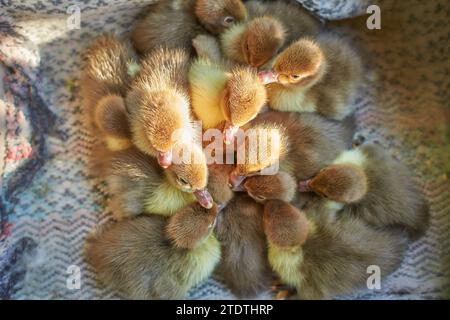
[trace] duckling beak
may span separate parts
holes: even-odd
[[[219,213],[222,212],[227,205],[227,203],[220,203],[218,206],[218,211]]]
[[[158,152],[158,162],[161,167],[165,169],[167,169],[172,163],[172,151],[167,151],[169,152]]]
[[[240,184],[232,188],[232,191],[235,192],[245,192],[247,191],[244,184],[242,183],[240,183]]]
[[[227,145],[231,144],[233,140],[239,129],[239,127],[237,126],[235,126],[229,122],[227,122],[225,126],[223,134],[224,134],[224,143]]]
[[[264,70],[266,71],[261,71],[258,73],[258,77],[263,84],[265,85],[279,81],[278,76],[278,75],[275,71],[271,70]]]
[[[247,177],[238,175],[232,173],[229,177],[229,185],[232,189],[233,191],[237,189],[242,183],[245,179]]]
[[[204,189],[195,191],[194,194],[197,199],[198,203],[203,207],[207,209],[211,209],[213,207],[214,203],[212,197],[207,189],[206,188]]]
[[[298,191],[301,192],[309,192],[313,191],[310,185],[311,179],[307,179],[309,180],[301,181],[298,184]]]

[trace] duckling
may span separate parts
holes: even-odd
[[[85,250],[85,255],[89,264],[93,267],[101,281],[119,291],[125,298],[138,299],[181,299],[185,297],[189,289],[203,281],[211,275],[220,258],[220,244],[212,233],[215,218],[217,214],[217,205],[208,210],[196,204],[191,204],[170,218],[155,215],[143,216],[114,223],[102,229],[87,239]]]
[[[144,55],[161,46],[165,46],[169,48],[180,48],[186,50],[191,54],[194,54],[191,45],[192,39],[199,34],[209,33],[218,34],[222,32],[236,22],[242,21],[246,19],[246,8],[240,0],[171,0],[169,1],[161,1],[149,7],[149,13],[137,23],[131,35],[131,39],[134,46],[139,53]]]
[[[313,17],[310,13],[298,4],[291,1],[272,1],[274,2],[250,0],[245,3],[249,19],[253,19],[259,17],[269,16],[277,20],[282,23],[283,27],[286,31],[285,44],[286,46],[302,37],[309,36],[314,36],[318,34],[321,29],[320,26],[319,21]]]
[[[353,49],[339,38],[323,34],[314,40],[307,38],[303,38],[293,43],[276,57],[274,61],[272,71],[263,71],[259,74],[262,81],[268,84],[269,107],[279,111],[316,112],[325,117],[336,120],[342,120],[354,112],[354,101],[360,84],[362,80],[362,66],[360,58]]]
[[[260,293],[269,289],[272,277],[267,258],[266,242],[262,226],[262,206],[244,194],[236,195],[228,185],[228,175],[234,169],[234,165],[224,164],[213,164],[208,166],[209,171],[208,190],[221,211],[218,215],[214,233],[221,245],[221,260],[216,269],[215,275],[227,285],[234,294],[242,298],[247,297],[253,297]]]
[[[223,53],[227,58],[238,63],[247,64],[256,68],[263,68],[274,57],[285,42],[286,38],[286,32],[281,22],[273,17],[267,16],[255,18],[249,22],[244,22],[234,25],[220,35],[220,42]]]
[[[130,139],[131,133],[128,121],[124,100],[125,95],[133,78],[131,71],[132,66],[136,64],[135,55],[129,46],[112,35],[103,35],[95,40],[85,51],[80,83],[81,89],[82,103],[88,117],[88,121],[92,124],[93,133],[106,143],[109,149],[114,151],[127,148],[131,143]]]
[[[426,201],[411,178],[411,174],[404,165],[390,157],[379,145],[369,144],[341,153],[331,165],[324,168],[316,175],[309,179],[299,182],[299,192],[314,192],[327,202],[331,202],[346,208],[345,213],[361,219],[368,223],[377,227],[396,226],[407,230],[412,237],[420,236],[428,226],[429,213]]]
[[[224,143],[229,144],[240,127],[244,125],[254,118],[260,112],[266,101],[266,93],[264,85],[259,81],[256,72],[247,67],[236,66],[229,71],[222,65],[215,63],[210,60],[200,58],[193,63],[189,71],[189,79],[192,109],[198,119],[202,121],[202,125],[203,129],[217,128],[225,122],[224,131]]]
[[[277,173],[272,171],[283,171],[291,175],[298,181],[304,180],[316,174],[321,169],[332,162],[346,147],[347,132],[339,123],[327,120],[313,114],[307,114],[276,112],[264,112],[245,127],[244,136],[238,134],[237,163],[230,177],[229,183],[234,187],[239,186],[246,177],[263,174]]]
[[[245,179],[241,186],[237,187],[237,191],[244,191],[257,202],[263,202],[267,200],[277,199],[283,201],[290,202],[294,199],[297,189],[297,184],[295,178],[290,174],[281,171],[274,175],[264,175],[252,176]]]
[[[161,48],[156,50],[141,61],[141,70],[134,80],[126,98],[126,103],[134,144],[142,151],[157,158],[162,168],[167,168],[172,163],[172,152],[175,144],[180,143],[188,144],[193,142],[194,136],[191,121],[187,79],[187,75],[189,63],[189,55],[183,50]]]
[[[215,231],[217,238],[221,244],[222,254],[221,260],[216,269],[215,275],[226,284],[235,295],[240,298],[253,298],[259,294],[269,291],[271,286],[273,276],[267,258],[267,246],[262,223],[263,209],[262,205],[255,202],[248,196],[244,194],[237,194],[224,209],[217,224]]]
[[[367,271],[369,266],[375,265],[379,267],[383,278],[393,272],[400,265],[408,240],[402,232],[394,232],[386,230],[377,230],[366,225],[362,220],[345,217],[335,220],[323,218],[329,216],[329,212],[306,213],[283,201],[277,200],[271,200],[266,202],[264,209],[264,228],[268,241],[268,258],[272,268],[280,278],[283,283],[296,288],[300,299],[329,299],[340,295],[352,293],[356,290],[365,288],[368,276]]]
[[[103,169],[98,172],[106,178],[112,198],[113,213],[121,213],[114,217],[119,220],[144,213],[157,214],[167,216],[172,215],[185,206],[196,201],[206,208],[211,208],[213,201],[206,187],[208,178],[206,163],[196,164],[184,162],[174,163],[164,170],[158,166],[157,160],[133,146],[125,150],[113,153],[99,161],[103,162]],[[198,153],[199,157],[203,154],[198,146],[192,146],[192,153]]]

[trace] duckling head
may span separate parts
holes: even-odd
[[[229,184],[234,189],[239,187],[245,178],[254,176],[272,174],[277,172],[280,161],[285,155],[287,151],[287,138],[284,129],[270,124],[261,123],[257,125],[248,127],[245,131],[241,131],[237,137],[238,142],[237,153],[237,163],[229,177]]]
[[[196,0],[195,14],[200,23],[210,32],[213,34],[218,34],[222,32],[233,25],[234,23],[244,21],[247,16],[247,11],[241,0]]]
[[[290,204],[280,200],[270,200],[265,203],[264,208],[263,222],[264,230],[269,241],[276,246],[286,248],[298,246],[304,244],[308,236],[309,229],[309,225],[307,220],[305,214]]]
[[[320,47],[312,40],[304,38],[293,43],[278,55],[274,62],[272,70],[268,71],[263,71],[259,73],[261,81],[266,84],[276,82],[284,86],[297,87],[303,87],[310,86],[318,82],[323,76],[326,70],[326,62],[324,54]]]
[[[266,16],[253,19],[246,27],[241,39],[241,44],[242,56],[245,62],[251,66],[257,68],[261,67],[270,61],[284,44],[286,36],[285,30],[281,22],[274,18]]]
[[[131,138],[131,133],[126,112],[125,101],[121,96],[110,94],[112,95],[107,95],[100,99],[96,107],[94,116],[94,120],[97,127],[104,132],[108,134],[116,135],[120,135],[122,137]]]
[[[218,212],[218,208],[214,204],[209,210],[196,203],[192,204],[188,205],[172,216],[170,218],[166,227],[166,232],[169,239],[178,247],[188,249],[193,249],[204,241],[212,232],[214,228]]]
[[[256,73],[248,68],[235,68],[232,72],[224,88],[220,101],[220,106],[223,114],[226,120],[224,131],[224,143],[229,144],[241,126],[246,124],[256,117],[266,102],[267,98],[266,90],[264,86],[259,80]]]
[[[296,181],[291,175],[285,172],[279,172],[275,175],[264,175],[249,177],[242,184],[242,189],[248,193],[248,195],[258,202],[263,202],[269,200],[274,200],[276,199],[288,202],[292,201],[296,192]]]
[[[195,143],[175,144],[173,151],[173,159],[172,163],[168,168],[167,172],[170,182],[177,188],[184,192],[193,193],[200,205],[206,208],[211,208],[213,205],[213,200],[207,188],[208,176],[208,171],[206,159],[201,147]]]
[[[186,98],[174,92],[168,91],[147,91],[141,102],[140,113],[133,116],[134,120],[139,122],[143,131],[141,134],[138,129],[134,128],[134,135],[143,137],[135,140],[146,148],[150,145],[156,152],[156,156],[160,165],[165,169],[172,163],[172,149],[177,141],[176,137],[184,130],[189,123],[189,117],[184,110],[188,110],[188,102]]]
[[[349,164],[336,164],[323,169],[314,177],[308,180],[299,182],[298,190],[301,192],[314,192],[328,199],[342,203],[352,203],[357,202],[365,196],[368,190],[368,184],[367,177],[363,169],[357,165]]]

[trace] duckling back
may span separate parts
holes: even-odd
[[[317,212],[307,212],[309,223],[313,226],[305,243],[301,246],[286,248],[281,248],[269,243],[269,261],[273,269],[280,277],[284,283],[296,287],[298,296],[303,299],[328,299],[341,295],[351,293],[358,289],[364,288],[368,276],[367,271],[369,266],[375,265],[381,268],[383,276],[386,276],[394,271],[402,261],[407,242],[406,234],[384,230],[373,229],[360,220],[345,216],[337,220],[319,218],[314,218]]]
[[[351,158],[361,159],[358,161],[363,168],[368,178],[368,191],[365,197],[357,203],[348,205],[348,212],[356,217],[364,219],[368,223],[377,227],[396,227],[407,230],[411,236],[415,237],[423,234],[429,225],[429,210],[428,205],[417,184],[412,178],[408,169],[401,163],[391,157],[378,145],[371,144],[365,145],[351,151],[345,153],[347,154],[351,153],[359,155]],[[348,158],[341,161],[350,161]]]
[[[377,266],[381,269],[383,278],[393,272],[401,264],[408,240],[404,233],[390,230],[375,230],[363,222],[352,218],[344,218],[332,223],[317,223],[317,229],[302,247],[303,261],[300,270],[303,279],[297,288],[299,297],[306,299],[323,299],[351,293],[358,289],[366,288],[368,266]]]

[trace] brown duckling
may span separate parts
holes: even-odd
[[[285,45],[288,45],[302,37],[309,36],[316,36],[320,30],[320,26],[319,21],[300,5],[291,1],[272,1],[274,2],[266,1],[252,0],[245,3],[248,14],[250,20],[259,17],[265,17],[269,16],[281,22],[286,32]]]
[[[299,5],[284,1],[269,2],[253,1],[248,1],[245,3],[249,16],[249,21],[235,24],[220,35],[221,39],[221,45],[224,55],[228,58],[239,63],[243,63],[248,64],[256,68],[263,68],[270,67],[270,64],[280,49],[289,45],[294,41],[306,36],[316,36],[320,30],[320,26],[318,21]],[[265,77],[261,77],[266,81]]]
[[[234,165],[224,164],[209,164],[208,167],[208,181],[207,188],[216,204],[218,205],[220,211],[231,201],[234,196],[234,193],[231,189],[228,184],[228,179],[229,175],[234,168]]]
[[[220,40],[221,46],[224,56],[238,63],[247,64],[256,68],[260,68],[266,65],[274,57],[285,42],[286,34],[285,30],[282,24],[279,20],[269,16],[255,18],[249,22],[244,22],[236,24],[221,34]]]
[[[164,46],[170,48],[181,48],[193,54],[191,42],[197,35],[206,33],[219,34],[236,22],[242,21],[246,19],[246,10],[241,0],[171,0],[167,1],[161,1],[149,7],[149,12],[136,25],[131,35],[132,42],[137,51],[141,54],[146,54],[157,48]]]
[[[269,105],[272,109],[280,111],[311,112],[316,112],[325,117],[337,120],[342,120],[354,112],[354,101],[360,84],[362,80],[362,67],[360,58],[352,48],[341,39],[330,35],[322,35],[314,40],[307,38],[303,38],[293,43],[278,55],[274,61],[272,71],[264,71],[259,74],[262,81],[269,84],[268,89]]]
[[[270,287],[272,275],[267,258],[267,247],[262,225],[262,217],[263,211],[262,206],[244,194],[236,195],[228,185],[228,176],[235,166],[224,164],[213,164],[208,166],[209,172],[208,189],[221,211],[218,216],[214,233],[221,244],[221,260],[216,269],[215,275],[227,285],[235,295],[242,298],[247,297],[253,297],[262,292],[267,291]]]
[[[272,283],[273,277],[267,258],[267,246],[262,223],[263,209],[262,205],[257,203],[245,194],[237,194],[223,210],[215,230],[217,238],[221,244],[222,252],[222,257],[215,272],[219,279],[223,281],[238,298],[254,298],[259,294],[269,291]]]
[[[265,203],[264,214],[264,228],[269,244],[269,251],[268,255],[271,266],[285,284],[296,288],[300,299],[329,299],[337,296],[351,293],[366,286],[368,275],[367,271],[369,266],[379,266],[383,278],[393,272],[400,265],[406,247],[407,237],[401,232],[394,232],[386,230],[377,230],[368,226],[361,220],[346,216],[336,220],[322,217],[329,217],[329,212],[304,213],[286,202],[277,200],[271,200]]]
[[[192,204],[182,209],[176,214],[170,218],[155,215],[143,216],[118,222],[105,227],[95,234],[88,238],[85,251],[88,263],[95,269],[97,275],[104,284],[109,285],[118,290],[125,298],[138,299],[181,299],[185,297],[189,289],[203,281],[211,275],[220,258],[220,245],[212,233],[215,218],[217,214],[217,206],[206,209],[197,204]]]
[[[124,100],[126,93],[133,78],[132,67],[137,65],[134,52],[128,45],[118,39],[113,35],[101,35],[85,50],[80,82],[81,88],[82,103],[93,129],[93,133],[106,143],[107,147],[114,151],[126,148],[131,144],[130,138],[131,132],[128,121]]]
[[[429,215],[426,201],[411,177],[411,174],[404,165],[390,157],[381,147],[374,144],[369,144],[341,153],[331,165],[324,168],[311,178],[299,182],[299,192],[313,192],[323,199],[328,203],[335,203],[342,208],[345,203],[346,213],[361,218],[368,223],[378,227],[399,226],[405,229],[413,236],[421,235],[428,226]]]
[[[259,175],[246,178],[242,184],[236,188],[236,191],[244,191],[257,202],[263,202],[267,200],[277,199],[282,201],[291,202],[294,198],[297,191],[297,184],[295,178],[291,175],[281,171],[273,175]]]

